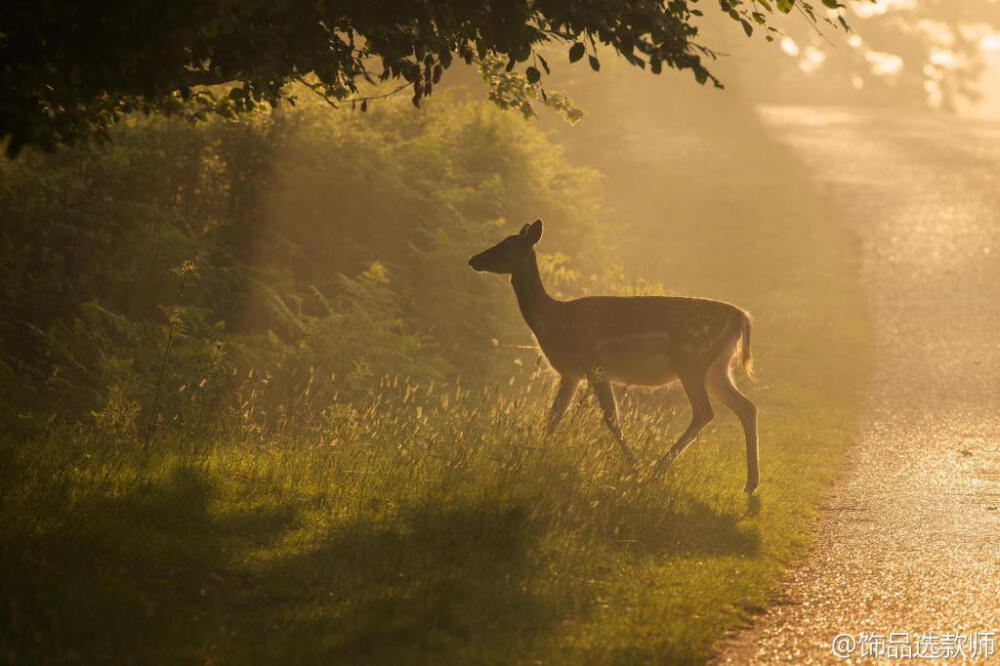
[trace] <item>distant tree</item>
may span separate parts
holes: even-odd
[[[292,99],[287,83],[302,80],[332,104],[353,103],[364,109],[369,100],[358,92],[362,83],[395,80],[411,91],[414,105],[427,95],[456,58],[488,68],[496,102],[530,111],[530,97],[550,101],[540,82],[550,66],[538,49],[553,42],[566,44],[570,62],[585,59],[597,71],[597,44],[608,45],[633,65],[659,73],[664,66],[692,72],[697,82],[721,85],[704,64],[716,54],[698,42],[698,0],[487,0],[473,3],[466,0],[255,0],[154,2],[138,0],[84,3],[73,0],[6,0],[0,29],[0,139],[9,137],[5,152],[14,157],[25,144],[45,148],[102,135],[129,112],[181,114],[193,119],[246,113],[262,103],[274,106]],[[828,20],[844,6],[835,0],[719,0],[714,10],[738,22],[749,37],[756,28],[772,32],[771,13],[799,10],[811,21]],[[551,103],[566,110],[564,101],[557,96]]]
[[[981,98],[983,78],[991,52],[1000,48],[1000,3],[995,0],[884,0],[876,4],[852,3],[845,13],[853,34],[847,39],[833,39],[829,31],[817,31],[799,21],[782,23],[783,47],[788,57],[775,57],[774,50],[735,47],[733,38],[719,48],[738,55],[732,59],[739,70],[738,77],[728,68],[723,76],[740,81],[745,92],[754,99],[782,103],[908,105],[954,111]]]
[[[831,70],[825,73],[832,78],[841,78],[853,83],[862,99],[887,99],[895,102],[908,101],[918,104],[928,104],[953,112],[962,101],[974,102],[981,98],[979,83],[985,70],[983,42],[984,37],[995,39],[1000,23],[1000,3],[995,0],[921,0],[916,3],[896,2],[884,7],[859,7],[850,22],[857,31],[846,58],[830,58]]]

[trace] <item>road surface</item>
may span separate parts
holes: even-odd
[[[915,663],[907,659],[889,659],[892,643],[897,654],[911,653],[947,657],[971,656],[973,637],[981,657],[990,641],[975,632],[1000,632],[1000,123],[834,108],[767,107],[760,114],[775,136],[796,153],[834,208],[862,241],[862,276],[875,331],[878,363],[858,428],[858,443],[849,458],[847,475],[825,503],[815,546],[784,584],[777,602],[748,628],[721,640],[715,664]],[[883,635],[884,658],[861,657],[862,643],[879,651],[879,639],[864,641],[859,633]],[[837,648],[853,655],[850,660],[833,656],[832,640],[841,633],[851,635],[854,643],[841,638]],[[983,662],[1000,663],[1000,653]]]

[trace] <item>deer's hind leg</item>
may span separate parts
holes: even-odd
[[[708,389],[711,395],[728,407],[738,418],[743,428],[746,442],[747,470],[747,481],[744,491],[748,494],[753,494],[759,483],[759,468],[757,418],[757,407],[737,389],[733,383],[729,370],[729,357],[724,362],[719,361],[710,368],[708,378]]]
[[[604,414],[604,422],[614,435],[629,465],[636,465],[636,457],[626,442],[621,427],[617,405],[610,382],[604,371],[598,368],[587,373],[587,379],[595,392]]]
[[[579,377],[575,377],[561,376],[558,391],[550,411],[546,428],[546,434],[551,434],[555,429],[565,413],[581,381]]]
[[[653,473],[658,475],[663,473],[677,456],[696,438],[698,434],[713,418],[714,414],[706,387],[706,375],[702,373],[696,373],[691,375],[681,376],[681,382],[690,403],[692,412],[691,422],[688,427],[667,453],[661,457],[654,467]]]

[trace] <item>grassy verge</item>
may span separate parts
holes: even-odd
[[[538,428],[552,387],[546,376],[516,381],[512,390],[469,393],[457,386],[415,386],[402,379],[385,380],[367,404],[339,409],[323,430],[305,438],[251,446],[236,440],[207,443],[161,438],[151,447],[85,430],[54,433],[44,441],[4,441],[0,450],[0,658],[12,663],[375,663],[700,663],[718,635],[764,605],[784,567],[806,545],[817,502],[835,475],[850,438],[868,363],[866,317],[854,276],[852,239],[820,207],[787,158],[763,143],[740,150],[769,152],[768,169],[750,170],[664,209],[693,223],[673,226],[655,253],[673,289],[735,301],[755,313],[754,348],[761,380],[749,390],[760,406],[763,478],[758,502],[749,505],[741,492],[745,471],[741,434],[734,418],[723,411],[662,482],[626,477],[589,396],[583,396],[556,439],[544,443]],[[655,408],[656,395],[625,401],[626,427],[642,459],[652,461],[686,425],[686,408]],[[698,183],[698,168],[718,170],[718,155],[685,162]],[[731,156],[734,170],[747,165]]]

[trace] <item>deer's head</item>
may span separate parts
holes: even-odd
[[[469,265],[476,270],[505,274],[510,274],[515,272],[532,260],[533,246],[542,238],[543,224],[540,219],[530,224],[525,224],[519,233],[507,237],[494,246],[472,257],[469,261]]]

